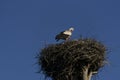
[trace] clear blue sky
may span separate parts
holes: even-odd
[[[120,63],[119,65],[120,57],[120,36],[119,38],[120,32],[120,1],[118,0],[1,0],[0,3],[0,80],[44,80],[42,74],[39,74],[35,73],[38,69],[37,65],[33,65],[38,61],[34,58],[36,54],[36,53],[40,52],[38,51],[45,46],[45,43],[49,44],[54,43],[56,43],[54,39],[55,35],[59,32],[64,30],[70,27],[70,26],[74,26],[75,30],[71,39],[76,39],[80,37],[80,35],[81,35],[85,37],[90,37],[98,39],[98,40],[103,42],[108,48],[111,51],[108,56],[109,63],[106,67],[101,70],[98,78],[96,79],[103,80],[116,80],[120,79]]]

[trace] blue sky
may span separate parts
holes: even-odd
[[[107,47],[110,52],[107,56],[108,56],[109,63],[106,67],[102,69],[98,75],[99,77],[96,79],[103,80],[113,80],[120,79],[119,77],[120,71],[120,66],[119,62],[120,58],[120,36],[119,38],[120,30],[120,4],[119,6],[120,1],[118,0],[1,0],[0,3],[0,80],[44,80],[44,78],[43,74],[39,74],[35,73],[38,69],[37,65],[33,65],[35,64],[37,60],[35,59],[36,53],[38,53],[42,47],[43,48],[46,44],[57,43],[54,39],[55,35],[59,32],[69,28],[70,26],[74,26],[75,30],[72,35],[71,39],[76,39],[80,37],[81,34],[84,37],[91,37],[97,39],[106,45]]]

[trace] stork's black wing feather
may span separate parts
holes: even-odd
[[[58,41],[61,39],[66,40],[66,38],[70,35],[62,34],[66,31],[64,31],[60,32],[57,36],[56,34],[55,40]]]
[[[55,40],[58,41],[60,40],[61,36],[62,34],[63,36],[64,31],[60,32],[60,33],[56,35]]]

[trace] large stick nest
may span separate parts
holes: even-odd
[[[89,72],[97,72],[100,68],[104,66],[105,63],[104,63],[106,59],[105,58],[106,52],[106,48],[103,44],[99,42],[94,39],[86,38],[88,39],[83,39],[68,41],[63,43],[55,44],[50,45],[41,50],[40,54],[36,57],[38,57],[38,63],[45,75],[52,78],[54,80],[80,80],[80,77],[82,80],[83,70],[83,69],[89,65]]]

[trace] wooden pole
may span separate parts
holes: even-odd
[[[84,67],[83,72],[83,80],[91,80],[91,79],[93,72],[89,72],[88,74],[89,69],[89,65],[86,67]]]

